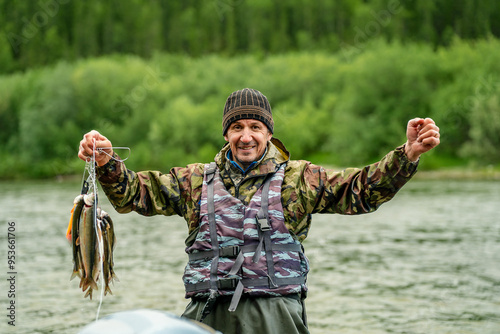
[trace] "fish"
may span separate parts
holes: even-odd
[[[74,224],[73,224],[75,220],[78,220],[81,213],[81,209],[83,208],[83,195],[78,195],[74,200],[74,204],[72,209],[71,211],[71,215],[66,234],[66,238],[67,238],[69,242],[72,242],[72,233]]]
[[[108,242],[103,243],[103,244],[105,260],[108,265],[104,265],[104,261],[103,264],[103,278],[104,276],[105,289],[104,294],[107,295],[108,291],[111,295],[112,294],[111,290],[109,287],[109,283],[110,283],[109,279],[110,273],[109,258],[108,260],[109,252],[109,246]],[[104,226],[103,229],[103,234],[105,238],[107,238],[107,234],[108,232]]]
[[[96,256],[97,240],[96,227],[94,221],[96,207],[94,205],[95,202],[93,193],[84,196],[84,202],[83,218],[80,223],[79,230],[79,241],[83,263],[84,274],[81,283],[82,290],[85,291],[89,287],[94,290],[98,290],[97,284],[95,280],[94,269],[95,258]]]
[[[102,216],[104,243],[104,260],[103,271],[105,286],[105,296],[108,292],[112,294],[109,284],[119,280],[114,271],[113,266],[114,268],[113,252],[115,245],[116,239],[114,231],[113,223],[110,216],[104,211],[102,211]]]
[[[74,268],[70,280],[74,279],[77,276],[81,278],[82,274],[80,269],[81,257],[78,252],[79,252],[79,242],[78,238],[79,220],[81,214],[84,206],[84,195],[80,195],[75,198],[70,221],[68,228],[70,238],[68,240],[72,243],[73,255]],[[68,237],[68,231],[67,233],[67,239]]]
[[[73,255],[73,271],[70,280],[77,276],[80,278],[79,286],[85,294],[84,297],[88,297],[92,299],[93,291],[99,290],[98,283],[101,278],[104,284],[104,295],[111,294],[110,284],[119,281],[114,271],[113,251],[115,247],[116,239],[113,223],[108,213],[96,206],[95,194],[91,193],[90,194],[80,195],[75,198],[70,220],[66,236],[72,243]]]

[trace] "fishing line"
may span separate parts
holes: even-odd
[[[100,274],[101,288],[100,299],[98,307],[96,314],[96,322],[99,318],[100,311],[104,295],[104,286],[103,267],[104,246],[103,244],[102,235],[99,234],[100,226],[98,226],[99,222],[98,223],[97,216],[98,200],[96,180],[96,175],[95,171],[96,161],[95,157],[96,153],[96,142],[94,137],[93,140],[93,158],[91,170],[92,172],[92,177],[94,193],[95,204],[94,215],[94,222],[97,240],[98,240],[100,264]]]
[[[96,322],[99,318],[99,315],[104,295],[104,293],[105,285],[104,287],[105,281],[104,283],[105,278],[103,276],[103,265],[104,247],[102,237],[99,236],[99,233],[97,233],[97,228],[96,230],[99,248],[100,262],[100,274],[101,288],[100,299],[96,315]],[[97,207],[95,211],[96,213],[97,211]],[[97,220],[95,222],[97,225]]]
[[[131,153],[131,149],[128,147],[104,147],[100,148],[97,148],[97,152],[98,151],[101,153],[103,153],[112,159],[118,162],[122,162],[126,161],[129,157]],[[124,150],[128,150],[128,154],[126,158],[122,159],[119,159],[108,153],[104,150],[108,150],[110,149],[115,150],[120,149]]]

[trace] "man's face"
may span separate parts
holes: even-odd
[[[260,121],[252,119],[242,119],[231,123],[224,137],[227,142],[229,142],[234,161],[238,163],[244,170],[254,161],[258,160],[265,151],[268,141],[272,138],[272,134],[264,123]]]

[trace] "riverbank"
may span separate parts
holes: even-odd
[[[492,39],[471,44],[460,40],[437,53],[432,47],[411,43],[404,45],[379,41],[366,45],[362,53],[347,61],[341,53],[334,54],[318,51],[289,53],[264,57],[244,54],[232,57],[209,55],[197,58],[181,55],[159,53],[148,59],[125,55],[107,56],[60,63],[14,75],[0,76],[0,123],[5,124],[0,133],[0,178],[49,177],[54,175],[79,174],[83,163],[76,156],[78,144],[86,132],[96,129],[118,147],[129,147],[131,151],[116,152],[121,156],[131,154],[126,166],[135,170],[147,168],[166,170],[174,166],[184,166],[190,163],[211,161],[224,143],[221,133],[221,110],[230,92],[246,87],[257,88],[269,98],[275,123],[274,135],[285,144],[293,159],[305,159],[321,165],[362,166],[367,163],[377,161],[390,150],[405,142],[405,128],[409,119],[419,116],[432,118],[441,129],[441,145],[423,158],[420,169],[435,169],[452,166],[470,166],[499,165],[498,134],[500,127],[498,103],[500,91],[496,78],[500,76],[496,54],[500,53],[500,41]]]
[[[460,180],[464,179],[469,180],[500,180],[500,170],[492,168],[486,168],[481,170],[475,169],[452,169],[430,170],[418,171],[414,178],[416,179],[429,180],[444,180],[448,179],[453,180]]]

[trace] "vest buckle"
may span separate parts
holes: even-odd
[[[233,258],[231,257],[236,257],[238,256],[240,251],[240,247],[236,245],[237,246],[231,246],[220,248],[219,252],[219,256]]]
[[[221,279],[217,281],[217,287],[221,290],[234,290],[236,287],[238,283],[239,279],[236,279],[233,278],[229,279]]]
[[[260,227],[261,231],[267,231],[271,230],[271,227],[267,218],[257,218],[257,221]]]

